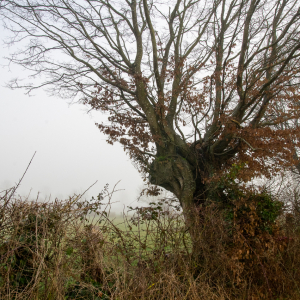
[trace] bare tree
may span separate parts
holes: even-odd
[[[270,176],[286,166],[293,164],[294,148],[299,146],[299,131],[295,128],[277,128],[280,123],[297,120],[299,116],[299,49],[300,11],[297,0],[176,0],[167,2],[155,0],[14,0],[2,0],[0,13],[4,24],[13,34],[8,43],[12,45],[27,41],[27,45],[10,56],[10,61],[31,70],[32,78],[41,75],[44,81],[38,85],[27,83],[22,85],[17,81],[11,82],[11,88],[26,88],[28,92],[40,87],[48,86],[53,94],[66,98],[76,98],[93,109],[109,113],[109,124],[97,124],[100,130],[107,134],[109,143],[119,141],[127,149],[131,158],[136,161],[141,171],[150,175],[150,181],[174,193],[180,201],[187,223],[192,226],[191,211],[209,198],[208,182],[236,162],[245,162],[246,168],[241,174],[242,181],[261,175]],[[278,101],[284,102],[284,109],[280,110],[277,106]]]

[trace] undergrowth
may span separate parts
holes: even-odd
[[[189,230],[185,227],[182,215],[174,209],[165,210],[173,204],[162,200],[158,203],[152,203],[146,208],[130,208],[136,212],[131,218],[124,216],[122,227],[109,219],[109,204],[112,194],[106,187],[97,198],[87,202],[75,196],[63,201],[58,200],[46,203],[29,201],[12,196],[13,190],[3,191],[0,201],[0,299],[177,299],[300,299],[300,269],[299,196],[295,190],[285,194],[285,201],[294,204],[284,207],[281,201],[275,201],[268,193],[236,194],[227,188],[228,207],[220,209],[218,201],[200,209],[197,213],[198,224],[194,224],[200,238],[192,245]]]

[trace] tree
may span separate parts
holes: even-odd
[[[188,226],[193,227],[192,211],[210,198],[210,184],[235,163],[244,163],[244,170],[240,174],[240,179],[246,181],[261,175],[270,176],[295,163],[293,157],[299,146],[299,130],[293,126],[277,126],[298,121],[300,113],[299,100],[300,10],[296,0],[177,0],[167,2],[155,0],[13,0],[2,0],[0,11],[4,25],[14,34],[8,42],[12,45],[27,40],[28,44],[10,57],[10,61],[31,70],[33,79],[41,74],[44,81],[38,84],[11,82],[11,88],[26,88],[29,92],[36,88],[48,86],[53,94],[66,98],[75,98],[94,109],[109,113],[108,123],[96,124],[107,135],[109,143],[120,142],[144,174],[149,174],[150,182],[167,189],[178,197]]]

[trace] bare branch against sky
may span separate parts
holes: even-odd
[[[8,45],[22,45],[10,57],[10,62],[26,68],[32,76],[23,81],[15,80],[10,83],[11,89],[24,88],[29,94],[39,88],[44,87],[53,95],[78,101],[94,111],[101,111],[108,114],[108,122],[99,122],[98,127],[107,137],[108,143],[120,142],[142,174],[152,183],[165,188],[176,195],[180,202],[188,225],[192,222],[192,211],[208,201],[212,196],[211,182],[215,182],[234,165],[244,166],[239,179],[244,182],[260,176],[272,177],[295,164],[295,153],[300,147],[300,134],[298,128],[278,125],[292,124],[300,118],[299,67],[300,44],[299,40],[300,10],[298,0],[173,0],[166,2],[154,0],[93,1],[67,0],[4,0],[0,12],[5,26],[11,33]]]

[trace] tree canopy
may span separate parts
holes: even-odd
[[[75,98],[95,110],[100,110],[109,114],[108,122],[97,124],[100,130],[106,134],[110,143],[120,142],[145,174],[150,174],[150,181],[173,192],[179,199],[184,211],[192,205],[203,202],[207,196],[205,192],[208,180],[236,163],[245,163],[241,178],[245,181],[259,175],[272,176],[277,172],[296,163],[300,132],[297,127],[300,114],[299,81],[300,69],[300,42],[299,38],[300,18],[300,8],[296,0],[176,0],[168,1],[144,0],[2,0],[0,12],[4,24],[13,33],[7,43],[12,45],[21,43],[22,47],[9,58],[11,62],[21,65],[30,70],[33,78],[42,75],[42,83],[12,81],[11,88],[26,88],[29,92],[36,88],[47,86],[52,94],[65,98]]]

